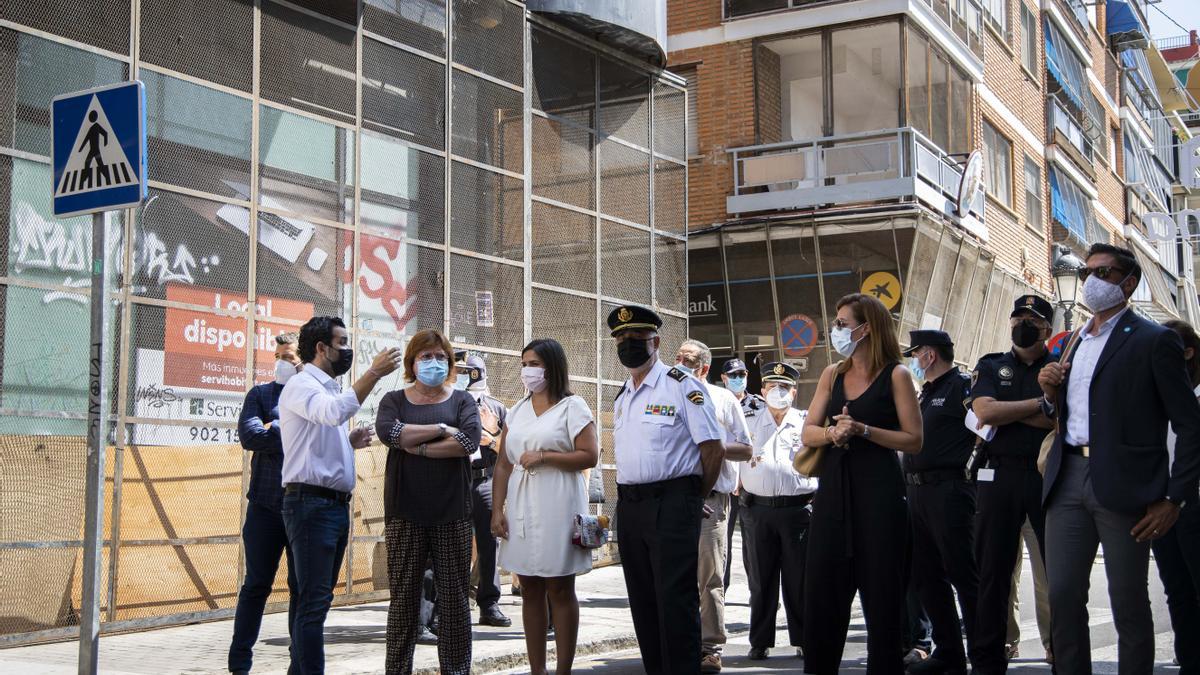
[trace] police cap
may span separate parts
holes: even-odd
[[[741,359],[734,358],[725,362],[722,369],[722,373],[726,375],[731,375],[738,372],[748,373],[748,370],[745,364]]]
[[[469,383],[472,385],[482,380],[486,379],[487,375],[486,370],[486,364],[482,357],[478,355],[472,355],[467,358],[465,363],[466,371],[469,376]]]
[[[625,305],[612,310],[607,319],[607,324],[614,338],[619,332],[626,330],[658,330],[662,324],[662,319],[651,309],[635,305]]]
[[[799,379],[799,371],[793,366],[789,364],[781,362],[771,362],[762,366],[761,374],[763,383],[772,382],[779,382],[784,383],[790,386],[794,386]]]
[[[925,346],[942,346],[953,347],[953,343],[949,334],[944,331],[938,330],[912,330],[910,333],[910,346],[907,350],[903,352],[903,356],[911,356],[914,351],[920,347]]]
[[[1014,307],[1010,317],[1015,317],[1022,312],[1030,312],[1047,321],[1053,321],[1054,309],[1050,302],[1037,295],[1030,294],[1018,297],[1014,303]]]

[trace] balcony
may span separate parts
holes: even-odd
[[[936,212],[956,217],[964,228],[985,240],[987,235],[983,220],[985,202],[982,189],[975,194],[967,214],[957,214],[957,198],[962,169],[960,163],[915,129],[906,128],[728,149],[733,158],[734,194],[727,198],[727,213],[734,214],[867,204],[888,201],[909,202],[918,201]]]
[[[1056,97],[1051,97],[1049,111],[1051,124],[1054,130],[1089,163],[1094,159],[1092,142],[1090,137],[1074,114]]]
[[[947,28],[979,59],[983,60],[982,27],[983,12],[978,0],[912,0],[928,6]],[[724,19],[730,20],[768,13],[850,2],[854,0],[724,0]]]

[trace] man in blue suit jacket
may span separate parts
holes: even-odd
[[[1138,316],[1127,305],[1143,273],[1131,250],[1097,243],[1088,252],[1082,297],[1095,316],[1069,342],[1065,360],[1044,366],[1038,380],[1044,392],[1043,411],[1057,421],[1057,431],[1046,465],[1042,498],[1046,509],[1046,561],[1053,621],[1053,646],[1057,674],[1091,674],[1087,601],[1091,567],[1099,544],[1104,546],[1106,575],[1118,637],[1119,673],[1133,675],[1153,672],[1154,634],[1147,584],[1150,542],[1166,533],[1174,524],[1183,505],[1196,500],[1200,463],[1200,407],[1186,376],[1181,338],[1173,331]],[[1170,467],[1166,445],[1168,423],[1177,433],[1175,463]]]

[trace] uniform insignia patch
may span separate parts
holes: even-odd
[[[682,382],[686,380],[687,374],[683,371],[675,367],[671,367],[668,372],[668,376],[677,381]]]
[[[1011,367],[1007,366],[1002,366],[999,370],[999,376],[1003,379],[1007,380],[1013,378],[1014,372]]]
[[[785,371],[784,365],[780,363],[775,366],[773,370],[775,375],[784,375]]]
[[[699,405],[703,405],[705,401],[704,395],[699,391],[693,391],[687,394],[688,400],[694,404]]]
[[[672,405],[660,404],[647,404],[645,410],[645,415],[668,416],[676,416],[676,407]]]

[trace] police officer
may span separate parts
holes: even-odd
[[[766,409],[766,403],[762,397],[747,390],[748,369],[741,359],[734,358],[725,362],[722,371],[721,378],[724,385],[740,403],[748,427],[752,430],[756,414]],[[726,545],[726,552],[732,551],[732,541],[735,530],[738,526],[740,509],[739,489],[735,489],[733,493],[734,498],[730,500],[729,521]],[[723,585],[726,590],[730,583],[732,556],[727,554],[723,576]]]
[[[801,438],[805,415],[793,407],[800,372],[788,363],[771,362],[763,366],[762,379],[768,409],[754,417],[754,452],[749,462],[740,467],[741,481],[743,560],[749,579],[751,615],[749,660],[765,660],[774,644],[781,581],[790,642],[798,656],[802,656],[803,591],[809,517],[808,506],[817,487],[817,480],[799,475],[793,467],[793,459],[803,446]]]
[[[1013,348],[1008,352],[985,355],[980,360],[973,375],[970,404],[981,424],[995,427],[995,436],[982,447],[977,462],[976,557],[980,579],[974,636],[973,671],[982,675],[1007,672],[1005,644],[1011,575],[1019,551],[1020,531],[1027,517],[1044,551],[1044,515],[1041,504],[1042,480],[1036,464],[1042,441],[1054,424],[1040,411],[1041,389],[1037,381],[1040,370],[1051,358],[1044,342],[1049,338],[1054,309],[1048,301],[1032,294],[1017,298],[1010,319]]]
[[[938,330],[910,330],[909,368],[916,378],[924,381],[919,400],[923,422],[923,445],[920,454],[906,454],[902,459],[913,536],[912,545],[913,582],[930,621],[936,649],[928,659],[909,666],[908,673],[966,673],[966,659],[954,597],[956,590],[967,630],[968,644],[972,646],[979,578],[974,553],[975,486],[968,479],[966,468],[977,436],[964,425],[971,378],[954,364],[954,345],[948,333]]]
[[[651,674],[700,673],[701,631],[697,585],[700,524],[704,511],[704,498],[713,490],[724,459],[722,432],[702,383],[682,369],[666,367],[658,358],[660,317],[650,309],[626,304],[612,311],[607,320],[621,363],[631,374],[612,404],[618,491],[616,522],[619,549],[634,626],[645,670]]]

